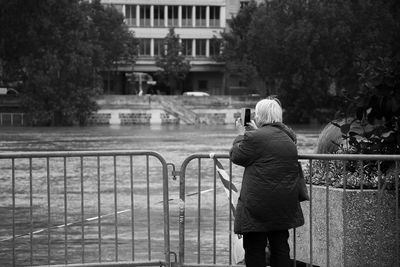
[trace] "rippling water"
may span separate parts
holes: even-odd
[[[33,225],[30,225],[29,186],[29,165],[27,160],[15,160],[15,193],[16,208],[13,215],[12,203],[11,160],[0,160],[0,249],[0,266],[12,265],[12,221],[15,216],[16,235],[23,235],[15,240],[16,266],[29,266],[30,245],[29,234],[31,227],[35,230],[44,229],[33,236],[33,264],[47,264],[48,243],[51,235],[51,263],[60,265],[67,257],[69,263],[81,263],[81,221],[82,212],[80,199],[82,178],[85,182],[84,218],[97,216],[96,163],[95,159],[85,159],[84,172],[78,159],[67,159],[65,176],[62,159],[50,160],[50,171],[47,173],[46,160],[37,158],[33,162]],[[178,169],[186,157],[196,153],[218,153],[227,154],[237,133],[233,125],[215,126],[127,126],[28,128],[0,128],[0,151],[48,151],[71,150],[117,150],[126,149],[155,151],[162,155],[167,162],[173,162]],[[88,262],[97,260],[98,255],[102,255],[104,261],[114,260],[114,251],[113,230],[116,224],[113,219],[114,201],[113,167],[111,159],[102,158],[101,177],[102,191],[101,196],[102,214],[109,213],[113,216],[102,219],[103,247],[102,252],[98,253],[96,234],[98,225],[96,220],[84,224],[85,232],[85,257]],[[212,244],[210,237],[212,226],[212,209],[212,168],[208,168],[204,162],[201,190],[205,192],[201,197],[206,203],[202,210],[203,235],[207,244]],[[135,208],[138,235],[146,231],[146,217],[145,202],[142,188],[147,182],[139,180],[146,176],[145,163],[137,162],[134,168],[138,174],[135,179],[135,194],[138,198]],[[196,205],[197,195],[186,198],[187,253],[188,257],[194,257],[197,246],[195,231],[197,223]],[[129,172],[129,165],[124,158],[118,158],[118,210],[130,210],[130,193],[129,180],[125,179]],[[224,191],[218,183],[218,206],[219,212],[218,223],[219,229],[226,229],[217,233],[219,253],[226,256],[228,252],[226,248],[228,234],[226,232],[228,204]],[[170,179],[169,189],[170,203],[170,226],[174,234],[171,238],[172,251],[177,251],[178,203],[179,181]],[[294,126],[298,140],[299,153],[312,153],[315,147],[319,131],[319,127],[310,127]],[[130,220],[129,213],[121,213],[118,217],[121,247],[119,251],[121,260],[130,259]],[[162,215],[160,210],[152,216],[152,239],[161,241],[152,243],[155,256],[162,251],[162,217],[154,218]],[[162,195],[159,174],[155,174],[150,182],[152,190],[152,207],[161,209],[159,202]],[[195,175],[187,175],[186,180],[186,192],[190,193],[198,190]],[[77,222],[79,224],[53,229],[47,236],[48,219],[53,226],[63,225],[65,220],[70,223]],[[146,242],[137,242],[138,250],[146,255]],[[68,253],[64,252],[64,238],[68,238]],[[68,194],[68,210],[64,209],[64,198]],[[48,192],[46,178],[50,172],[50,191]],[[240,182],[240,172],[234,178],[236,182]],[[48,212],[50,206],[49,194],[51,201],[51,216]],[[151,175],[154,170],[150,168]],[[206,245],[202,244],[205,251]]]
[[[158,152],[166,157],[172,157],[168,161],[182,160],[189,155],[196,153],[227,153],[237,133],[233,125],[211,126],[197,126],[176,125],[166,126],[157,125],[153,126],[111,126],[89,127],[39,127],[31,128],[27,127],[21,128],[16,127],[12,128],[0,128],[0,151],[26,151],[81,150],[100,150],[119,149],[152,150]],[[298,148],[300,153],[311,153],[315,147],[320,127],[292,126],[298,137]]]

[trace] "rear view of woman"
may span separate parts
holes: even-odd
[[[265,249],[269,241],[271,255],[270,262],[272,267],[291,267],[290,252],[288,241],[289,229],[299,227],[305,223],[298,198],[297,180],[298,174],[298,158],[295,133],[282,123],[282,109],[278,99],[265,99],[258,102],[255,108],[255,120],[248,125],[251,130],[246,130],[234,140],[230,153],[230,157],[233,163],[245,167],[240,195],[236,209],[234,230],[236,234],[243,234],[243,245],[245,252],[245,262],[247,267],[266,267]]]

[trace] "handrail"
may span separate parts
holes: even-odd
[[[325,160],[391,160],[393,161],[400,160],[400,155],[392,154],[299,154],[298,158],[301,159]]]
[[[66,266],[71,267],[132,267],[139,266],[137,267],[152,266],[167,266],[166,262],[160,261],[137,261],[133,262],[115,262],[95,263],[74,264],[69,264]],[[51,265],[51,267],[64,267],[67,265]],[[47,267],[50,265],[39,265],[35,267]]]
[[[97,156],[116,156],[139,155],[151,155],[161,160],[161,162],[166,164],[165,160],[158,152],[145,150],[99,150],[83,151],[76,150],[78,151],[49,151],[17,152],[0,152],[0,159],[9,158],[24,158],[33,157],[37,158],[56,157],[79,157],[84,156],[82,157]]]
[[[311,159],[316,160],[390,160],[395,161],[400,160],[400,155],[394,154],[299,154],[297,159],[303,160],[307,160]],[[209,158],[211,154],[193,154],[186,158],[182,165],[182,166],[186,166],[188,162],[196,158]],[[220,158],[229,158],[229,154],[216,154],[213,156]]]
[[[167,112],[171,113],[178,117],[184,121],[189,124],[196,124],[197,118],[197,114],[191,110],[187,108],[186,108],[179,102],[171,98],[167,98],[160,96],[159,99],[161,104]]]

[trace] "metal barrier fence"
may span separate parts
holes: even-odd
[[[150,151],[79,151],[69,152],[0,153],[0,266],[20,266],[66,264],[82,265],[95,262],[103,263],[118,262],[121,267],[123,262],[130,262],[129,266],[170,266],[168,186],[167,162],[158,154]]]
[[[224,187],[220,184],[215,163],[208,154],[196,154],[186,158],[181,167],[180,173],[180,200],[181,202],[179,214],[179,263],[183,266],[195,266],[208,264],[210,266],[218,264],[232,265],[232,219],[233,219],[229,204],[233,201],[232,194],[226,195],[223,190],[218,190]],[[229,179],[232,183],[232,174],[233,166],[229,159],[229,155],[220,155],[216,154],[214,158],[221,160],[224,166],[227,166],[229,173]],[[192,163],[196,166],[190,168]],[[188,191],[192,193],[185,193]]]
[[[400,266],[399,219],[399,191],[400,155],[300,155],[299,159],[302,164],[307,180],[317,172],[322,175],[321,186],[308,185],[311,200],[301,203],[306,225],[290,231],[291,239],[291,257],[302,262],[319,266]],[[216,155],[196,154],[189,157],[183,162],[180,173],[179,252],[179,266],[235,266],[232,258],[234,251],[233,219],[230,205],[235,199],[223,192],[224,188],[240,184],[242,169],[229,161],[229,156],[224,154]],[[230,184],[223,185],[218,177],[220,168],[213,159],[218,159],[224,167]],[[367,178],[365,166],[369,162],[368,168],[374,167],[376,189],[369,189],[371,182]],[[332,177],[333,165],[337,166],[342,177],[338,180]],[[359,189],[354,189],[354,179],[358,179]],[[336,181],[342,188],[334,188],[338,185],[330,186]],[[357,169],[362,176],[355,177]]]
[[[178,225],[171,224],[167,162],[158,153],[147,151],[123,151],[42,152],[26,153],[0,153],[0,266],[63,265],[84,266],[94,262],[101,266],[233,266],[234,243],[232,203],[236,200],[231,187],[240,185],[243,168],[233,165],[226,154],[195,154],[185,159],[179,171],[172,174],[179,176],[179,199],[174,208],[179,208]],[[291,231],[291,257],[298,260],[320,266],[400,266],[399,183],[400,155],[299,155],[307,180],[317,173],[321,174],[321,186],[309,184],[310,201],[301,203],[306,225]],[[174,246],[179,250],[179,258],[171,263],[171,240],[178,241]],[[377,189],[369,189],[371,182],[365,172],[366,168],[372,168]],[[332,177],[333,166],[347,166],[339,170],[340,180]],[[222,183],[220,175],[221,167],[226,171],[228,183]],[[359,180],[360,189],[353,189],[355,179]],[[358,178],[351,174],[348,169],[361,174]],[[176,232],[170,232],[171,226]]]

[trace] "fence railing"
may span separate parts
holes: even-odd
[[[170,251],[167,164],[159,154],[149,151],[77,151],[66,152],[0,153],[0,212],[1,216],[0,239],[0,266],[13,266],[100,263],[130,261],[132,266],[169,266]]]
[[[194,154],[185,159],[179,171],[173,171],[174,175],[179,176],[179,194],[169,187],[167,163],[162,156],[154,151],[117,151],[31,152],[0,153],[0,266],[63,265],[83,266],[88,264],[132,266],[235,266],[236,244],[237,239],[233,232],[233,220],[232,207],[237,197],[233,188],[240,188],[243,168],[232,164],[227,154]],[[302,164],[306,179],[313,177],[322,185],[309,184],[310,201],[301,203],[306,225],[290,231],[291,258],[319,266],[400,266],[399,180],[400,170],[400,155],[300,155],[299,159]],[[175,248],[179,250],[178,259],[170,260]],[[177,199],[169,198],[171,193],[179,195]]]
[[[291,257],[302,262],[319,266],[400,266],[399,254],[400,250],[399,236],[400,232],[399,222],[399,191],[400,155],[311,155],[299,155],[307,180],[317,172],[322,175],[321,186],[308,184],[311,200],[301,203],[306,223],[302,227],[290,231],[291,239]],[[187,158],[182,165],[180,173],[180,187],[179,262],[183,266],[228,266],[235,265],[233,258],[235,248],[233,231],[231,205],[235,200],[230,189],[228,196],[224,191],[224,187],[239,186],[243,169],[231,163],[228,155],[195,154]],[[225,186],[221,183],[219,175],[221,167],[217,165],[215,158],[221,163],[229,181]],[[342,177],[334,178],[332,170],[335,161]],[[370,176],[374,176],[376,189],[371,189]],[[362,177],[355,177],[357,168]],[[341,169],[338,167],[350,165]]]
[[[6,113],[2,112],[1,114],[0,112],[0,126],[22,126],[27,125],[28,121],[27,121],[25,113],[17,112],[10,112]]]
[[[320,186],[309,184],[310,201],[302,203],[303,210],[306,221],[305,225],[299,228],[294,236],[294,253],[298,252],[298,257],[307,262],[314,263],[320,266],[400,266],[399,182],[400,170],[400,155],[364,155],[344,154],[340,155],[321,154],[299,155],[306,171],[306,180],[312,177],[315,184],[319,180]]]

